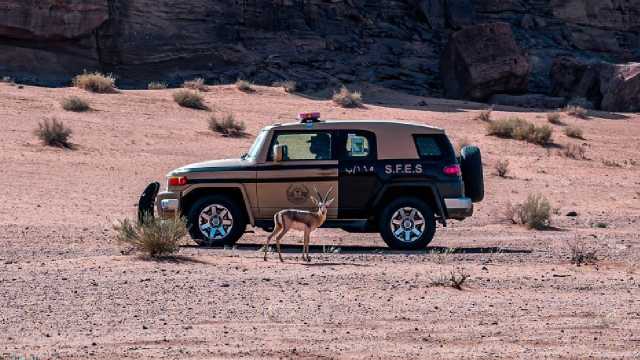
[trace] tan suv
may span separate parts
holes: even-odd
[[[445,226],[447,219],[463,219],[473,214],[473,202],[481,201],[484,195],[480,151],[474,147],[465,147],[458,159],[444,130],[435,127],[394,121],[320,121],[318,113],[300,114],[298,122],[268,126],[261,130],[248,152],[237,159],[215,160],[192,164],[170,171],[166,191],[157,194],[153,193],[140,203],[140,212],[153,212],[154,201],[161,219],[179,215],[186,217],[192,238],[199,244],[210,246],[234,244],[243,234],[248,224],[268,230],[273,227],[273,214],[284,208],[313,209],[310,197],[316,189],[323,194],[333,187],[337,200],[330,206],[324,227],[340,228],[350,232],[378,232],[389,246],[396,249],[422,249],[433,239],[437,220]]]

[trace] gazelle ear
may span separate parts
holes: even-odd
[[[328,207],[332,204],[335,199],[333,198],[330,199],[323,204],[327,207]]]
[[[310,195],[309,197],[312,202],[317,205],[318,203],[318,202],[315,198],[314,196]]]

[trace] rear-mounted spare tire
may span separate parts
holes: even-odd
[[[465,196],[469,197],[474,202],[479,202],[483,200],[484,196],[484,186],[481,153],[479,148],[475,146],[466,146],[461,151],[461,168],[465,189]]]

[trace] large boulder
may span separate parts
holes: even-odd
[[[511,106],[528,108],[551,109],[556,109],[561,108],[566,105],[566,100],[562,97],[554,97],[541,94],[510,95],[506,94],[495,94],[489,99],[489,103],[497,105]]]
[[[523,93],[527,91],[528,77],[530,69],[530,64],[515,40],[509,24],[498,22],[467,27],[452,34],[441,57],[440,68],[443,81],[445,96],[452,98],[463,98],[484,101],[494,94],[499,93]]]
[[[75,38],[89,35],[109,18],[108,0],[22,0],[18,1],[6,0],[0,0],[0,37],[4,37],[16,39],[34,39],[39,40],[50,39],[54,40]]]
[[[640,111],[640,63],[633,63],[629,64],[615,65],[611,71],[602,74],[601,88],[603,95],[601,106],[602,109],[608,111],[635,112]]]

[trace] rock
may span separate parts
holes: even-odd
[[[578,215],[576,211],[570,211],[565,215],[568,217],[576,217]]]
[[[571,99],[568,104],[581,106],[588,109],[593,108],[611,111],[631,112],[640,111],[640,63],[618,64],[612,64],[604,62],[587,62],[568,57],[560,57],[554,61],[551,72],[553,87],[552,93],[557,96],[562,96]]]
[[[634,112],[640,111],[640,63],[635,63],[631,64],[617,65],[606,82],[601,81],[601,89],[603,96],[601,107],[602,110],[611,111]]]
[[[493,104],[509,106],[513,106],[529,108],[556,109],[561,108],[567,103],[564,97],[553,97],[540,94],[511,95],[505,94],[495,94],[489,99],[489,103]]]
[[[493,23],[468,27],[452,34],[441,57],[441,74],[444,84],[444,92],[447,97],[477,100],[485,100],[493,94],[500,93],[526,93],[530,65],[515,41],[510,25],[505,23]]]
[[[15,39],[49,39],[53,40],[77,38],[83,36],[89,35],[109,19],[108,0],[20,0],[18,1],[0,1],[0,36]]]

